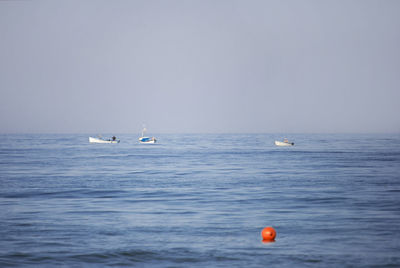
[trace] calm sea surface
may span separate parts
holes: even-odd
[[[277,134],[200,135],[156,135],[159,143],[154,145],[142,145],[137,142],[137,135],[117,135],[121,140],[121,144],[89,144],[87,135],[76,134],[70,135],[0,135],[0,266],[81,267],[118,266],[139,267],[400,267],[400,135],[288,135],[296,146],[288,148],[275,147],[274,140],[284,138]],[[260,234],[265,226],[273,226],[277,232],[276,243],[263,243]]]

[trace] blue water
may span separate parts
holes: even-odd
[[[273,141],[284,137],[276,134],[196,135],[156,135],[159,143],[154,145],[142,145],[137,142],[137,135],[116,135],[122,142],[118,144],[88,144],[88,135],[23,134],[17,135],[0,135],[0,266],[81,267],[121,266],[135,267],[400,267],[400,135],[288,135],[296,146],[285,148],[274,146]],[[275,243],[263,243],[259,232],[266,226],[273,226],[278,233]]]

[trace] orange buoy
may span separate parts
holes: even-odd
[[[261,231],[261,235],[263,239],[263,242],[270,242],[274,241],[276,236],[276,232],[274,228],[272,227],[266,227]]]

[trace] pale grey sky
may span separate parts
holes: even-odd
[[[28,132],[75,133],[137,133],[145,123],[150,132],[223,132],[269,132],[289,133],[318,132],[400,132],[400,0],[334,0],[330,1],[308,0],[244,0],[240,1],[226,0],[94,1],[0,1],[0,133]]]

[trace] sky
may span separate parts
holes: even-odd
[[[148,0],[144,1],[126,0],[12,1],[0,0],[0,133],[139,133],[144,124],[150,133],[400,133],[400,1],[396,0],[259,0]]]

